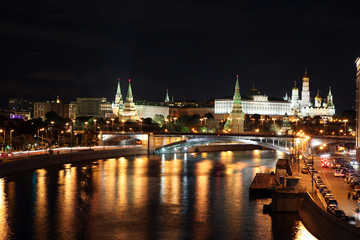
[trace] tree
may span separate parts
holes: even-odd
[[[160,115],[156,114],[153,120],[153,122],[158,124],[160,126],[158,127],[163,127],[164,123],[165,123],[165,119],[163,115]]]

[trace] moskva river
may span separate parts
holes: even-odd
[[[253,239],[315,239],[306,229],[296,214],[262,214],[263,204],[269,204],[271,199],[255,199],[249,197],[249,187],[256,173],[274,170],[276,159],[285,157],[281,152],[256,150],[234,152],[230,151],[190,154],[171,154],[148,156],[138,156],[96,160],[97,161],[63,165],[14,175],[0,179],[0,239],[44,239],[57,240],[92,239],[97,240],[120,239]]]

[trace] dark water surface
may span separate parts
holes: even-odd
[[[23,173],[0,179],[0,239],[60,239],[64,240],[75,239],[240,239],[315,239],[304,227],[296,214],[276,214],[271,216],[262,213],[263,204],[269,204],[271,199],[249,199],[249,187],[256,172],[267,172],[273,170],[277,159],[285,156],[278,152],[253,150],[255,151],[205,153],[191,154],[168,154],[164,155],[124,157],[77,164],[70,164]]]

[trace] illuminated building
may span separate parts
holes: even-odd
[[[290,115],[294,115],[302,117],[308,116],[312,117],[316,116],[320,116],[324,118],[329,118],[335,114],[335,107],[331,90],[331,87],[329,87],[329,91],[326,100],[322,101],[324,100],[320,97],[319,89],[314,101],[314,105],[311,101],[310,98],[309,81],[309,77],[306,68],[305,73],[303,77],[303,83],[301,95],[302,97],[301,101],[299,98],[299,94],[298,90],[296,86],[296,81],[293,90],[292,88],[291,105],[291,110]]]
[[[288,97],[287,92],[283,99],[269,97],[261,92],[253,86],[245,95],[242,99],[242,109],[245,114],[251,115],[255,114],[273,116],[275,117],[280,116],[284,116],[286,112],[289,116],[296,116],[303,117],[308,116],[312,117],[316,116],[320,116],[324,118],[329,118],[335,114],[335,107],[332,93],[330,87],[326,100],[323,100],[320,96],[319,91],[314,100],[315,104],[312,103],[310,98],[309,79],[306,69],[303,79],[303,83],[301,95],[302,99],[299,98],[299,90],[296,86],[296,81],[292,90],[292,94],[290,98]],[[225,119],[228,114],[232,111],[233,105],[233,100],[229,98],[225,98],[221,99],[215,99],[215,119]]]
[[[360,97],[359,98],[360,91],[360,58],[357,58],[355,62],[356,64],[357,71],[356,76],[356,157],[357,161],[360,161],[360,121]]]
[[[254,85],[245,95],[241,100],[242,105],[242,109],[245,114],[251,115],[255,114],[273,116],[282,116],[286,113],[291,112],[291,105],[290,101],[287,101],[275,98],[270,98],[266,95],[261,93]],[[215,119],[222,119],[226,118],[226,115],[230,114],[232,110],[233,106],[233,100],[228,98],[222,99],[215,99]]]
[[[122,113],[124,106],[121,90],[120,85],[120,78],[118,78],[118,82],[117,89],[114,102],[112,104],[112,109],[114,116],[117,116]]]
[[[128,92],[127,91],[126,101],[125,101],[123,110],[118,112],[118,117],[119,115],[120,120],[132,121],[136,121],[139,120],[139,116],[138,116],[135,108],[135,104],[133,100],[133,97],[131,85],[131,79],[129,79]]]
[[[46,113],[53,111],[54,112],[60,117],[65,118],[69,117],[69,105],[67,104],[62,103],[59,98],[58,96],[56,100],[54,100],[43,102],[34,102],[34,118],[40,118],[45,121],[45,117]]]
[[[106,98],[77,98],[76,101],[71,102],[69,105],[69,116],[71,119],[75,119],[77,117],[82,116],[89,117],[104,118],[107,114],[112,112],[112,106],[110,102],[108,102]]]

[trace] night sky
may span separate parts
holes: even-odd
[[[254,81],[257,88],[269,96],[280,97],[290,93],[295,80],[299,87],[306,66],[310,79],[311,98],[315,97],[318,87],[323,98],[331,85],[337,110],[349,109],[355,105],[355,60],[360,54],[360,18],[359,9],[345,2],[311,1],[250,1],[246,2],[221,0],[177,1],[123,1],[115,0],[93,1],[67,0],[50,1],[8,0],[1,3],[0,12],[1,62],[0,105],[6,108],[9,98],[21,97],[39,101],[53,99],[59,96],[66,102],[73,100],[77,97],[106,97],[112,102],[116,91],[117,78],[121,77],[122,93],[126,94],[128,77],[132,78],[133,95],[136,100],[163,101],[168,87],[170,96],[180,100],[205,100],[233,94],[236,74],[239,74],[241,93],[247,92]]]

